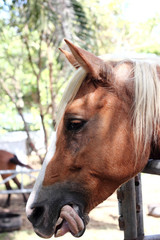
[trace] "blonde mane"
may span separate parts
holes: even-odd
[[[135,96],[133,106],[133,127],[135,142],[135,147],[139,141],[144,141],[144,151],[148,143],[150,143],[153,139],[156,143],[157,139],[160,122],[160,80],[158,76],[157,69],[158,65],[160,68],[160,58],[156,56],[147,56],[139,55],[131,58],[124,58],[114,55],[105,55],[100,57],[105,61],[115,61],[119,64],[126,62],[131,62],[133,66],[134,78],[134,87],[135,85],[134,92]],[[75,73],[68,85],[65,91],[59,106],[57,117],[57,127],[63,115],[66,107],[69,102],[73,100],[87,74],[83,68],[79,68]]]
[[[158,78],[157,69],[158,64],[160,66],[160,61],[159,64],[152,62],[153,63],[137,61],[135,63],[135,68],[134,72],[135,76],[135,90],[134,113],[134,120],[135,138],[135,142],[138,144],[139,141],[143,140],[144,142],[144,150],[146,147],[147,143],[152,141],[153,140],[157,142],[159,123],[160,125],[160,79]]]

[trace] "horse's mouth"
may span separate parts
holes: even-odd
[[[70,232],[73,236],[78,237],[82,236],[85,230],[86,221],[85,219],[85,223],[79,215],[79,207],[76,205],[71,205],[73,206],[67,205],[65,205],[61,210],[60,215],[57,221],[55,228],[55,234],[54,232],[55,237],[59,237],[64,235],[65,233]]]
[[[78,206],[76,205],[64,205],[61,209],[59,216],[56,223],[52,225],[54,225],[51,230],[52,231],[48,231],[47,234],[42,233],[42,231],[40,231],[40,229],[35,228],[35,232],[41,237],[45,238],[49,238],[54,234],[55,237],[59,237],[69,232],[75,237],[79,237],[82,236],[85,230],[86,226],[89,221],[89,219],[88,215],[83,216],[85,217],[80,217],[80,210]]]

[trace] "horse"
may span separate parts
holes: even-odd
[[[15,170],[17,165],[23,167],[25,167],[30,169],[32,168],[28,165],[24,164],[18,160],[17,156],[7,151],[1,150],[0,151],[0,170]],[[12,179],[19,189],[21,188],[21,185],[17,177],[16,176],[13,178]],[[9,193],[4,206],[7,207],[11,206],[10,205],[10,203],[11,193],[10,195]],[[7,190],[12,190],[12,188],[9,181],[8,181],[4,183]],[[6,174],[1,174],[1,176],[3,179],[4,180],[8,177],[12,176],[12,174],[10,173]],[[25,204],[27,201],[27,199],[24,193],[22,193]]]
[[[76,70],[67,87],[62,98],[57,115],[56,140],[52,141],[38,178],[26,205],[26,213],[29,220],[32,224],[35,232],[41,237],[46,238],[62,236],[69,231],[74,237],[80,237],[84,232],[89,219],[89,212],[99,204],[105,200],[121,185],[143,170],[148,161],[150,154],[154,155],[154,149],[156,149],[156,154],[160,155],[160,61],[158,57],[121,57],[114,55],[98,57],[91,53],[76,46],[68,40],[65,41],[71,52],[60,49]]]

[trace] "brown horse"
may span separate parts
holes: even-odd
[[[31,168],[29,165],[27,165],[24,164],[18,160],[17,156],[9,152],[2,150],[0,150],[0,170],[15,170],[17,165],[28,168],[32,169]],[[19,181],[16,176],[13,178],[12,179],[19,189],[21,188],[21,185]],[[9,206],[10,204],[10,200],[11,194],[8,194],[8,196],[5,203],[5,207]],[[9,181],[8,180],[5,184],[7,190],[12,190],[12,188]],[[1,175],[4,180],[8,177],[12,175],[11,173],[9,174],[3,174]],[[23,194],[24,202],[27,202],[27,198],[26,198],[25,194]]]
[[[26,210],[28,218],[32,223],[35,231],[40,237],[49,238],[54,234],[56,237],[64,235],[67,232],[71,232],[74,236],[78,237],[82,235],[88,220],[88,213],[97,205],[106,199],[122,184],[134,176],[143,169],[147,162],[151,151],[151,146],[156,147],[158,154],[160,147],[159,133],[160,113],[160,62],[158,58],[150,59],[139,59],[135,58],[119,59],[113,57],[108,60],[104,58],[100,58],[74,45],[66,39],[66,42],[70,49],[71,53],[61,50],[73,66],[78,69],[72,79],[65,93],[61,103],[57,121],[57,127],[56,144],[52,143],[44,164],[28,201]]]

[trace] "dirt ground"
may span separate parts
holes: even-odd
[[[99,240],[103,239],[114,240],[123,240],[123,231],[120,231],[118,225],[118,206],[116,194],[114,193],[111,197],[101,204],[94,209],[90,214],[90,222],[85,233],[81,238],[83,240]],[[155,234],[160,234],[160,218],[151,217],[147,215],[148,211],[147,204],[156,203],[160,203],[160,176],[156,176],[144,174],[142,174],[143,190],[144,214],[144,227],[146,235]],[[26,239],[35,240],[40,238],[33,233],[33,230],[31,225],[27,219],[25,213],[25,203],[24,205],[22,195],[18,194],[16,195],[12,195],[11,200],[11,206],[8,208],[3,208],[4,203],[7,196],[5,195],[0,195],[0,212],[9,212],[17,213],[21,214],[22,220],[22,224],[21,229],[14,234],[12,233],[8,233],[4,235],[0,235],[0,240],[25,240],[25,237],[22,237],[22,235],[18,235],[22,232],[27,232],[27,236]],[[69,234],[65,236],[61,238],[64,240],[70,240],[75,239]]]

